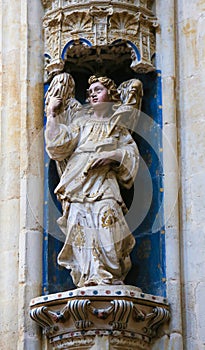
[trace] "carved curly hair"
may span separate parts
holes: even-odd
[[[89,78],[88,83],[90,85],[94,83],[99,82],[105,87],[108,89],[108,93],[111,101],[114,102],[120,102],[120,96],[117,90],[116,84],[115,84],[113,80],[105,76],[103,77],[98,77],[94,75]]]

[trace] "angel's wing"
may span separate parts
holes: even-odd
[[[136,108],[136,109],[141,110],[141,104],[143,93],[143,86],[141,81],[137,79],[131,79],[129,80],[124,82],[120,84],[119,88],[118,86],[118,91],[123,104],[131,105]]]
[[[130,79],[120,84],[118,88],[118,92],[119,92],[122,103],[122,109],[124,110],[125,114],[123,118],[123,123],[128,126],[128,128],[133,132],[139,117],[141,111],[141,107],[143,94],[143,85],[141,81],[137,79]],[[129,118],[126,120],[125,122],[125,118]],[[126,109],[127,111],[127,117],[126,114]]]

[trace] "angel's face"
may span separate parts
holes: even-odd
[[[104,102],[108,102],[110,101],[108,93],[108,89],[103,85],[99,82],[94,82],[96,83],[91,84],[88,90],[89,98],[91,104],[94,108],[100,105]]]

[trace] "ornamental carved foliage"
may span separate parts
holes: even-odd
[[[63,27],[63,32],[70,32],[70,34],[82,34],[86,32],[91,32],[92,30],[92,20],[90,16],[85,12],[73,12],[73,13],[68,15],[64,18]]]
[[[60,36],[58,32],[55,33],[55,35],[53,35],[53,31],[52,28],[48,28],[46,31],[45,37],[46,41],[46,51],[52,54],[51,57],[58,57],[59,49]]]
[[[48,19],[44,21],[45,35],[45,39],[46,49],[48,53],[52,53],[52,57],[58,57],[59,55],[59,50],[61,47],[61,31],[63,19],[63,12],[59,11],[52,16]]]
[[[126,12],[121,12],[123,13],[116,13],[111,17],[110,22],[110,29],[113,34],[113,35],[117,36],[122,34],[127,35],[131,34],[132,35],[136,35],[138,31],[139,25],[138,19],[132,14],[130,14]]]

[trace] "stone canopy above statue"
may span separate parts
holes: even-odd
[[[157,19],[152,11],[153,1],[147,0],[129,0],[126,3],[120,0],[110,1],[91,1],[85,0],[79,2],[75,0],[42,0],[45,10],[45,15],[43,21],[45,37],[45,68],[49,77],[54,74],[63,70],[65,65],[74,63],[80,66],[106,60],[113,64],[119,63],[129,58],[131,69],[139,73],[147,73],[156,69],[153,62],[155,54],[155,31],[158,26]]]

